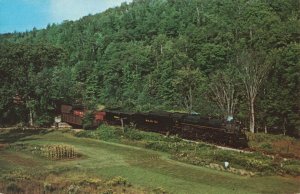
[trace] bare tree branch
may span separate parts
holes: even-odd
[[[242,81],[244,85],[247,98],[249,104],[250,116],[250,131],[254,133],[255,127],[255,110],[254,108],[256,97],[264,80],[268,73],[270,68],[270,65],[265,61],[265,57],[260,54],[262,53],[258,53],[253,51],[243,51],[238,58],[239,69],[239,73]]]

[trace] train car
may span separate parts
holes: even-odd
[[[123,126],[126,125],[130,125],[132,121],[132,117],[134,113],[130,112],[121,111],[117,110],[105,110],[106,116],[105,114],[105,119],[104,119],[106,123],[113,125],[119,125]]]
[[[77,127],[82,128],[84,123],[84,116],[86,115],[87,111],[83,106],[77,105],[72,106],[70,105],[62,105],[61,107],[62,121],[67,123],[74,127]],[[102,111],[96,111],[95,113],[94,111],[91,127],[94,128],[98,126],[104,121],[105,115],[106,113]]]
[[[159,112],[153,112],[139,113],[135,113],[132,119],[132,122],[135,123],[136,127],[139,128],[155,132],[160,132],[162,133],[169,132],[171,131],[174,124],[173,125],[173,121],[171,117],[171,113],[161,111]]]
[[[80,127],[82,126],[82,122],[84,113],[84,111],[79,109],[78,107],[76,110],[76,108],[70,105],[63,105],[61,106],[62,122],[63,122],[67,123],[75,127]]]
[[[94,114],[93,126],[96,127],[100,125],[100,124],[104,122],[106,116],[106,112],[102,111],[96,111]]]

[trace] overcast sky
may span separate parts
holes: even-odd
[[[130,2],[133,0],[0,0],[0,33],[13,32],[15,31],[20,32],[28,30],[32,30],[33,27],[39,28],[44,28],[50,23],[60,23],[65,20],[76,20],[84,16],[89,14],[93,14],[101,12],[111,7],[119,6],[123,2]]]

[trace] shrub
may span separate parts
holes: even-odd
[[[68,194],[74,194],[78,193],[80,187],[76,185],[71,184],[68,188],[67,191]]]
[[[45,181],[44,186],[44,191],[47,192],[52,192],[56,189],[49,183],[46,183]]]
[[[164,189],[162,187],[158,187],[158,188],[153,189],[153,192],[156,194],[168,194],[168,192]]]
[[[215,162],[222,162],[226,161],[230,162],[230,164],[245,168],[245,169],[258,172],[265,173],[275,173],[279,170],[279,165],[276,163],[270,158],[261,154],[257,153],[249,153],[251,154],[243,153],[236,153],[225,151],[219,151],[221,152],[216,152],[214,159]]]
[[[114,193],[112,189],[109,189],[103,192],[101,193],[104,194],[113,194]]]
[[[110,180],[106,182],[106,185],[113,186],[117,186],[121,185],[122,186],[126,186],[128,184],[127,179],[124,178],[120,176],[116,176],[118,177],[115,177]]]
[[[145,146],[146,148],[155,150],[164,152],[168,152],[172,151],[172,149],[169,143],[165,142],[156,141],[154,142],[147,142]]]
[[[101,125],[96,131],[97,134],[99,134],[101,140],[106,140],[104,141],[111,140],[117,140],[121,137],[118,135],[118,131],[119,133],[120,129],[110,126],[106,125]]]
[[[127,128],[126,126],[124,136],[129,139],[132,140],[139,140],[144,139],[143,136],[143,134],[139,131],[135,129]]]
[[[300,166],[298,165],[284,165],[283,167],[283,171],[288,174],[295,176],[299,176],[300,174]]]
[[[80,137],[84,137],[96,139],[99,139],[107,141],[112,140],[114,141],[119,139],[120,137],[120,135],[119,134],[121,130],[112,126],[104,125],[100,125],[96,130],[88,131],[83,131],[76,133],[75,132],[75,136]]]
[[[7,192],[15,193],[19,193],[23,191],[16,183],[10,183],[9,185],[8,183],[7,189],[6,187]]]
[[[195,165],[202,166],[210,164],[212,161],[210,157],[201,156],[194,153],[184,152],[179,152],[181,153],[176,153],[172,155],[172,159],[179,160],[179,161]]]
[[[85,115],[82,121],[83,129],[91,129],[93,128],[93,124],[94,116],[92,111],[88,111]]]
[[[272,145],[269,143],[262,143],[260,146],[260,148],[267,150],[272,150]]]
[[[37,117],[35,121],[35,125],[39,126],[43,126],[48,127],[52,125],[54,120],[54,117],[53,116],[46,113],[43,113],[43,114]]]

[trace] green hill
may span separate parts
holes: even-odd
[[[300,68],[299,51],[300,24],[299,19],[299,1],[295,0],[250,1],[244,0],[213,1],[209,0],[136,0],[129,4],[124,3],[119,7],[94,15],[87,16],[77,21],[66,21],[61,24],[49,24],[46,29],[21,33],[5,34],[0,35],[0,70],[1,76],[0,97],[0,124],[8,124],[31,121],[37,125],[46,125],[51,123],[56,108],[63,102],[74,102],[81,103],[91,108],[98,104],[102,104],[108,107],[118,106],[124,109],[145,111],[154,109],[194,111],[204,115],[223,117],[233,115],[241,120],[244,125],[248,126],[250,111],[252,105],[256,129],[272,129],[279,133],[283,132],[292,133],[299,129],[300,92],[299,81]],[[16,99],[22,102],[16,103]]]

